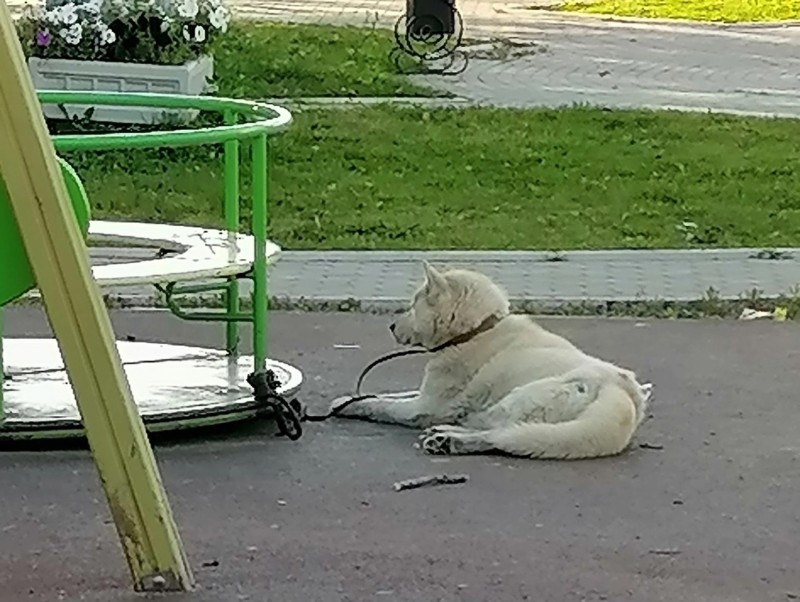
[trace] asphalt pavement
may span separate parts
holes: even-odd
[[[554,318],[541,321],[596,354],[631,367],[657,385],[653,417],[643,426],[636,447],[620,457],[594,461],[548,462],[485,456],[446,459],[429,457],[414,449],[415,433],[401,428],[346,421],[309,424],[298,443],[276,438],[269,422],[156,444],[156,455],[199,584],[196,592],[166,597],[177,602],[323,602],[368,601],[561,602],[586,600],[764,602],[796,599],[800,594],[797,552],[800,487],[798,377],[800,329],[795,323],[712,321],[647,321]],[[5,602],[125,602],[143,599],[131,592],[126,568],[90,456],[84,449],[0,452],[0,601]],[[332,396],[348,392],[362,365],[393,346],[383,317],[358,314],[273,313],[270,325],[271,354],[301,367],[307,376],[301,399],[321,411]],[[116,333],[141,339],[221,347],[222,328],[179,321],[161,312],[114,313]],[[414,358],[379,369],[366,388],[407,389],[417,386],[421,362]],[[6,313],[7,336],[46,335],[47,325],[37,308],[20,308]],[[465,485],[394,492],[394,481],[439,472],[470,474]]]

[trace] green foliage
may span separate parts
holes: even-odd
[[[795,246],[800,238],[800,121],[641,111],[611,111],[582,108],[557,110],[433,109],[382,107],[297,112],[295,124],[271,144],[270,205],[270,236],[291,249],[582,249],[615,248],[770,247]],[[219,150],[207,149],[102,153],[69,158],[85,181],[95,216],[214,225],[221,225],[222,164]]]
[[[264,22],[235,22],[229,34],[220,40],[214,49],[215,70],[218,74],[218,95],[241,98],[292,97],[301,96],[431,96],[432,90],[411,83],[404,77],[395,73],[395,67],[388,57],[394,43],[393,37],[384,30],[351,27],[310,26],[296,26]]]

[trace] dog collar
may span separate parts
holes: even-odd
[[[463,344],[471,340],[475,337],[490,330],[496,326],[502,320],[503,319],[495,315],[490,315],[474,329],[453,338],[440,345],[429,350],[430,354],[441,351],[447,348]]]

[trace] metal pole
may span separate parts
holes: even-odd
[[[267,345],[267,267],[266,250],[267,228],[267,190],[268,146],[266,134],[261,134],[254,139],[252,145],[252,169],[253,173],[252,198],[252,233],[254,237],[255,253],[253,272],[253,346],[255,363],[254,371],[263,371],[266,367]]]
[[[228,232],[229,254],[235,255],[238,249],[236,237],[239,231],[240,213],[239,201],[240,191],[240,174],[239,170],[240,154],[240,142],[234,139],[224,142],[224,211],[226,228]],[[226,323],[226,349],[229,365],[229,386],[235,388],[238,384],[239,328],[239,322],[229,319]],[[226,300],[226,313],[229,317],[238,314],[240,310],[239,297],[239,280],[233,276],[229,280],[225,294]],[[229,110],[224,113],[224,120],[226,125],[234,125],[237,121],[237,114]]]

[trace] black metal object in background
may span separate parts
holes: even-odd
[[[406,14],[400,17],[395,26],[395,38],[397,46],[391,54],[398,71],[408,73],[412,72],[448,75],[455,75],[465,71],[468,62],[467,57],[463,52],[459,52],[463,34],[463,21],[455,5],[455,0],[407,0]],[[406,69],[403,64],[403,56],[412,65]]]
[[[409,27],[412,36],[417,37],[446,34],[451,35],[455,33],[455,15],[456,9],[454,0],[407,0],[406,17],[413,18],[413,26]]]

